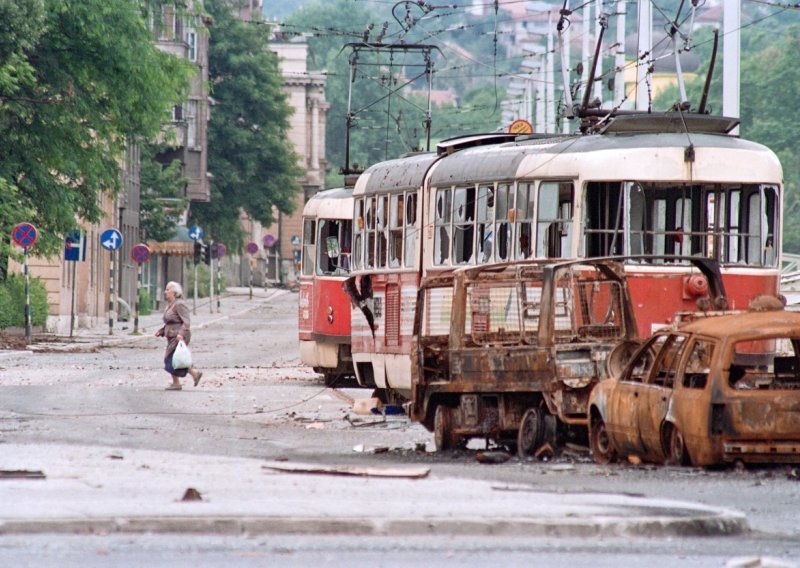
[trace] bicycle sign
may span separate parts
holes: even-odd
[[[12,239],[19,247],[28,248],[34,244],[38,235],[37,229],[31,223],[23,222],[16,224],[12,231]]]
[[[140,265],[148,262],[151,256],[151,250],[144,244],[138,244],[132,248],[131,253],[131,257],[136,263]]]

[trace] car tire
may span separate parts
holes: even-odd
[[[617,461],[617,452],[613,449],[604,420],[599,416],[593,416],[590,427],[590,447],[594,460],[597,464],[604,465]]]

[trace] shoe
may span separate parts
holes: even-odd
[[[200,371],[198,371],[196,376],[194,378],[194,384],[195,388],[199,383],[203,375],[204,374]]]
[[[178,391],[182,390],[182,386],[179,384],[171,384],[164,389],[168,391],[174,391],[172,390]]]

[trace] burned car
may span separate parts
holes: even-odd
[[[605,377],[606,357],[618,342],[636,337],[636,326],[622,263],[610,260],[609,259],[557,262],[528,261],[466,268],[425,279],[419,291],[415,327],[415,358],[412,367],[412,399],[408,407],[410,417],[433,431],[437,451],[460,446],[474,436],[509,447],[515,447],[520,455],[531,455],[547,443],[554,449],[570,434],[586,437],[587,400],[594,384]]]
[[[659,331],[646,341],[615,376],[598,384],[590,395],[588,410],[590,444],[596,463],[606,463],[631,456],[658,463],[706,466],[736,463],[777,463],[800,462],[800,314],[788,311],[767,302],[768,309],[699,318],[670,330]]]

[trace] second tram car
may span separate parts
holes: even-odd
[[[737,119],[675,113],[614,116],[598,133],[568,136],[528,136],[492,135],[455,139],[438,144],[436,153],[418,154],[373,165],[362,174],[354,189],[352,273],[348,285],[353,303],[352,352],[358,383],[410,396],[412,334],[417,291],[421,278],[472,265],[544,258],[569,259],[642,255],[704,256],[718,261],[729,299],[709,297],[707,280],[689,264],[662,258],[629,262],[625,265],[640,338],[673,321],[678,312],[743,307],[754,297],[779,291],[782,168],[775,154],[764,146],[729,135]],[[434,289],[425,301],[427,334],[448,334],[452,290]]]
[[[351,320],[350,301],[343,289],[343,283],[349,274],[351,251],[353,199],[351,188],[339,188],[319,192],[306,203],[303,212],[303,239],[302,243],[298,322],[301,361],[323,375],[328,386],[338,384],[344,379],[354,377],[350,347]]]

